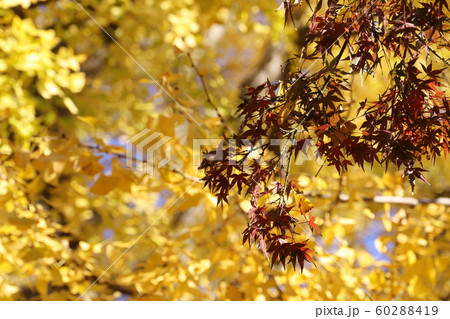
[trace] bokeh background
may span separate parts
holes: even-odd
[[[78,1],[0,0],[0,232],[0,300],[232,300],[435,300],[450,299],[449,244],[449,202],[442,198],[450,197],[450,163],[444,158],[425,163],[426,175],[432,186],[418,183],[414,195],[401,173],[394,168],[352,168],[340,175],[326,167],[316,176],[320,165],[310,160],[293,170],[312,203],[322,235],[311,236],[310,245],[314,250],[315,265],[309,263],[301,274],[300,269],[273,267],[257,247],[242,246],[242,232],[247,224],[248,198],[234,194],[229,205],[216,207],[217,199],[197,179],[203,175],[193,163],[193,140],[228,136],[239,127],[239,120],[234,114],[246,87],[281,78],[280,65],[299,50],[304,26],[311,11],[304,5],[295,18],[297,28],[284,24],[284,12],[277,11],[280,2],[263,0],[206,1],[182,0],[90,0]],[[125,159],[126,140],[146,128],[171,137],[171,162],[150,176],[127,167]],[[386,84],[386,72],[363,80],[356,74],[347,97],[349,107],[364,99],[375,99]],[[393,204],[391,198],[376,202],[375,196],[394,196],[401,204]],[[449,73],[446,69],[443,82],[448,83]]]

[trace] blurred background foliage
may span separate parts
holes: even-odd
[[[312,202],[323,235],[311,238],[316,266],[310,265],[302,272],[291,269],[272,268],[260,250],[241,245],[241,234],[246,225],[247,200],[235,195],[229,206],[216,207],[216,199],[196,180],[203,176],[192,163],[194,138],[217,138],[240,125],[233,115],[245,86],[279,78],[281,64],[296,51],[301,31],[285,25],[283,13],[274,11],[280,3],[260,0],[209,1],[179,0],[91,0],[79,1],[0,0],[0,245],[0,300],[105,300],[371,300],[448,300],[450,295],[449,260],[449,208],[440,204],[400,205],[381,204],[367,200],[376,195],[412,196],[400,172],[375,167],[364,172],[354,167],[341,175],[325,167],[317,177],[318,164],[308,161],[294,172]],[[171,136],[172,161],[153,176],[142,174],[127,167],[124,160],[126,140],[146,128]],[[444,158],[427,164],[427,178],[434,186],[418,185],[414,196],[418,198],[448,197],[450,193],[450,165]],[[384,83],[383,77],[370,79],[363,85],[357,77],[348,98],[349,103],[375,96]],[[341,194],[349,195],[345,203],[339,200]],[[305,18],[301,15],[296,17],[300,26]]]

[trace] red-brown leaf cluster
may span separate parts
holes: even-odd
[[[252,207],[248,213],[248,225],[243,234],[243,242],[256,242],[266,255],[271,254],[272,265],[299,264],[302,269],[305,261],[312,261],[307,243],[301,222],[292,216],[296,206],[288,206],[294,194],[301,193],[289,174],[290,165],[300,154],[306,140],[314,140],[318,151],[328,165],[341,172],[356,164],[363,169],[366,164],[394,165],[403,170],[414,191],[415,179],[426,181],[421,167],[423,158],[432,159],[449,152],[450,106],[440,79],[444,70],[434,67],[433,61],[448,63],[436,49],[449,49],[448,34],[449,24],[448,5],[445,0],[423,3],[402,0],[376,1],[348,1],[328,0],[326,5],[320,0],[311,15],[302,50],[295,55],[301,63],[286,63],[283,82],[276,83],[266,82],[255,88],[248,88],[247,98],[238,107],[237,114],[242,120],[239,132],[232,137],[236,142],[232,145],[225,142],[221,147],[223,159],[214,161],[209,160],[219,150],[214,150],[203,160],[201,168],[205,170],[205,184],[217,195],[219,203],[227,202],[231,191],[237,188],[237,193],[250,196]],[[360,101],[355,119],[344,117],[350,105],[343,94],[350,89],[349,79],[352,74],[370,75],[388,71],[390,76],[385,90],[376,101]],[[295,143],[275,152],[269,142],[258,145],[257,150],[264,163],[254,158],[250,159],[245,140],[254,144],[263,138],[296,140]],[[296,1],[284,1],[282,6],[286,11],[286,22],[294,20],[292,11],[299,7]],[[314,217],[301,211],[310,229],[319,233]],[[308,61],[317,61],[324,66],[315,72],[301,66]],[[261,204],[261,198],[268,198],[271,193],[271,201]],[[427,65],[418,62],[422,57],[426,57]],[[347,59],[351,69],[342,66]],[[285,181],[273,183],[275,178],[280,179]],[[231,162],[230,154],[236,155]]]

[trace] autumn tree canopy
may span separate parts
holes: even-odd
[[[217,1],[15,0],[0,3],[0,300],[448,300],[450,295],[449,252],[450,165],[446,159],[449,147],[449,9],[446,0],[402,1],[292,0],[279,2],[258,0]],[[166,143],[155,152],[155,160],[169,159],[150,173],[138,168],[155,164],[136,152],[129,156],[130,141],[144,131],[158,137],[145,145],[147,150]]]
[[[294,267],[298,263],[302,269],[305,261],[313,262],[306,241],[299,242],[297,236],[302,229],[298,219],[293,216],[293,211],[301,212],[311,230],[320,231],[310,213],[313,206],[303,199],[295,198],[295,194],[302,195],[302,189],[297,186],[298,181],[290,176],[291,159],[295,161],[307,141],[314,139],[318,154],[339,173],[348,170],[348,166],[383,165],[388,169],[390,163],[402,169],[414,192],[416,178],[430,185],[424,176],[423,159],[434,160],[442,154],[445,158],[449,150],[450,122],[450,106],[441,82],[443,69],[437,69],[433,60],[450,65],[436,50],[450,47],[443,31],[449,26],[449,20],[442,10],[447,9],[447,1],[436,1],[417,5],[407,1],[390,1],[382,2],[360,1],[342,2],[329,0],[324,14],[319,14],[323,4],[319,0],[307,22],[308,27],[302,35],[301,50],[285,64],[283,80],[274,83],[268,82],[249,90],[248,97],[238,108],[242,123],[233,139],[233,145],[225,148],[220,146],[224,159],[212,161],[205,157],[202,167],[206,169],[206,184],[217,194],[219,203],[225,200],[236,183],[240,194],[244,184],[251,196],[250,223],[244,234],[244,242],[258,242],[264,252],[272,252],[272,264],[290,262]],[[250,171],[244,171],[243,164],[251,152],[243,140],[255,144],[262,137],[293,140],[293,145],[285,145],[288,162],[282,163],[283,156],[275,153],[264,167],[253,159]],[[369,76],[376,78],[384,69],[388,75],[386,89],[374,100],[354,100],[357,107],[347,104],[343,93],[351,90],[352,74],[359,74],[362,81]],[[285,25],[290,19],[294,25],[293,12],[299,3],[286,1],[282,5],[285,11]],[[256,146],[263,157],[271,142],[264,142]],[[232,162],[227,160],[231,152],[240,159]],[[317,61],[322,63],[316,72],[312,70]],[[275,180],[279,174],[286,176],[280,182]],[[260,197],[268,199],[261,203]]]

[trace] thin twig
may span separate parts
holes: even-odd
[[[365,197],[359,198],[364,202],[371,202],[379,204],[387,204],[398,205],[413,206],[433,204],[441,205],[449,207],[450,205],[450,197],[424,198],[420,198],[392,196],[377,195],[373,197]],[[326,199],[333,199],[333,195],[322,194],[316,193],[308,193],[306,191],[303,195],[308,197]],[[336,202],[343,203],[349,202],[350,198],[349,194],[341,194],[337,198]]]
[[[421,36],[417,34],[415,34],[417,39],[424,45],[425,45],[430,52],[431,52],[442,61],[449,66],[450,66],[450,62],[449,64],[448,59],[446,59],[439,54],[432,48],[431,48]]]
[[[203,89],[204,92],[208,103],[212,106],[215,111],[217,115],[220,119],[222,123],[226,123],[224,118],[220,113],[217,106],[215,104],[212,100],[206,83],[204,75],[200,73],[199,69],[193,61],[192,57],[190,53],[187,53],[190,62],[192,67],[195,71],[198,77],[200,78]]]
[[[141,162],[149,164],[147,163],[149,162],[145,159],[137,159],[133,156],[132,158],[127,158],[126,154],[118,153],[114,153],[106,150],[100,146],[98,145],[91,145],[81,144],[80,142],[79,146],[82,147],[86,148],[102,153],[117,157],[118,158],[130,160],[134,162]],[[180,175],[186,179],[189,180],[196,181],[200,179],[186,174],[181,171],[175,166],[168,163],[167,165],[171,171]]]

